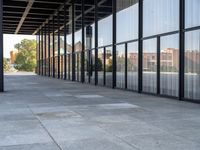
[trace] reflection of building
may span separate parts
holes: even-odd
[[[185,55],[185,60],[186,58],[185,63],[185,72],[196,73],[200,73],[200,66],[199,68],[200,64],[200,60],[199,62],[200,58],[200,54],[199,50],[186,50]]]
[[[173,70],[178,70],[179,66],[179,59],[177,59],[179,54],[179,50],[172,48],[166,48],[168,49],[161,50],[160,61],[161,68],[162,67],[168,67],[175,69]],[[148,53],[144,53],[143,56],[143,69],[149,71],[149,70],[154,71],[156,71],[157,61],[157,53],[150,52]],[[128,56],[128,60],[133,64],[137,64],[138,62],[138,53],[129,53]]]
[[[179,69],[178,70],[179,66],[179,58],[178,60],[179,56],[179,51],[178,49],[170,48],[166,48],[168,49],[161,50],[160,63],[161,66],[164,67],[172,68],[173,70],[178,71]]]
[[[10,63],[13,64],[14,64],[16,59],[16,54],[17,56],[18,52],[17,50],[14,50],[10,51]]]

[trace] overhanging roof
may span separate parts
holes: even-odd
[[[3,0],[3,33],[6,34],[28,34],[26,35],[36,34],[39,30],[42,27],[49,22],[50,22],[52,27],[52,16],[56,15],[58,11],[60,15],[60,26],[58,26],[57,18],[55,18],[55,28],[63,30],[64,18],[64,4],[66,4],[66,22],[70,23],[69,13],[70,9],[69,8],[71,4],[71,0]],[[112,12],[112,5],[111,0],[100,0],[98,1],[99,7],[99,19],[111,14]],[[94,22],[94,3],[92,3],[92,0],[85,0],[85,22],[86,24],[90,24]],[[75,2],[75,20],[76,30],[77,30],[82,27],[81,26],[81,0],[74,0]]]

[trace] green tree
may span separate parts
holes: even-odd
[[[8,62],[8,59],[4,58],[3,59],[3,65],[4,71],[10,71],[10,66]]]
[[[36,66],[36,40],[31,40],[25,39],[23,40],[19,43],[15,45],[15,48],[18,49],[18,53],[16,57],[15,64],[15,69],[19,70],[20,71],[34,71],[34,70]]]

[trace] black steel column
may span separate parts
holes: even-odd
[[[113,63],[112,61],[113,67],[113,83],[112,88],[115,88],[116,86],[116,0],[112,0],[113,9],[112,7],[113,11]]]
[[[142,76],[143,65],[142,62],[143,64],[142,58],[143,60],[143,43],[142,39],[143,35],[143,0],[139,0],[139,31],[138,36],[139,34],[138,41],[138,47],[139,53],[138,53],[139,55],[138,60],[139,58],[138,63],[138,81],[139,79],[138,84],[138,92],[141,93],[142,91],[142,79],[143,81]]]
[[[85,57],[84,53],[85,49],[85,29],[84,31],[85,22],[84,24],[85,18],[85,13],[84,15],[85,9],[85,2],[86,1],[82,0],[82,45],[81,60],[81,82],[84,83],[85,81],[85,72],[84,74],[85,68],[85,63],[84,65],[85,61]]]
[[[66,67],[67,69],[67,58],[66,60],[67,54],[66,56],[67,52],[67,43],[66,45],[67,41],[67,34],[66,19],[66,13],[67,9],[66,11],[66,5],[64,1],[64,79],[65,81],[67,77],[66,76],[67,72]]]
[[[40,32],[41,32],[39,29],[39,45],[38,49],[39,47],[38,52],[38,69],[39,67],[38,73],[40,76],[40,67],[41,69],[40,65],[41,65],[40,61],[41,61],[40,57],[41,49],[40,51],[41,45],[41,40],[40,42],[41,38],[40,36],[41,36]]]
[[[126,42],[125,47],[125,89],[127,89],[127,82],[128,68],[128,61],[127,58],[128,60],[127,55],[128,57],[127,51],[128,47],[127,49],[128,45]]]
[[[3,68],[4,70],[3,65],[3,0],[0,0],[0,92],[3,92],[4,90],[4,72]]]
[[[75,44],[74,46],[75,40],[74,42],[75,34],[75,13],[74,15],[75,11],[74,13],[75,7],[74,9],[75,4],[74,6],[74,0],[72,0],[72,81],[75,81],[75,61],[76,63],[75,56],[75,46],[74,48]]]
[[[50,56],[51,58],[50,52],[51,54],[50,47],[50,20],[48,23],[48,69],[49,67],[48,72],[48,76],[50,77],[51,70],[50,67],[51,69],[50,60],[51,62]]]
[[[95,85],[99,84],[98,83],[98,1],[96,0],[94,0],[95,6],[95,61],[94,59],[95,63]]]
[[[185,27],[185,0],[180,0],[180,28],[179,39],[180,37],[179,44],[180,49],[179,62],[179,70],[180,68],[179,73],[179,100],[183,100],[184,96],[184,62],[185,56],[184,58],[185,46],[185,35],[184,31]]]
[[[160,37],[157,37],[157,94],[160,94]]]
[[[44,68],[45,66],[44,70],[44,74],[46,77],[46,70],[47,68],[46,67],[47,63],[46,62],[47,58],[46,53],[47,48],[46,47],[46,24],[44,27]]]
[[[52,37],[53,51],[53,78],[55,78],[55,35],[54,31],[55,31],[54,25],[55,21],[55,17],[53,15],[53,32],[52,30],[53,35],[52,36],[54,37]]]
[[[58,65],[57,63],[58,71],[58,79],[60,79],[60,13],[59,11],[57,15],[58,27],[58,57],[57,55],[58,59]]]
[[[42,77],[44,74],[44,69],[43,71],[44,67],[44,53],[43,40],[44,40],[43,37],[43,27],[41,30],[41,55],[42,59],[41,57],[42,61]]]

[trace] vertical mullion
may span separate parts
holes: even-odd
[[[82,13],[82,44],[81,59],[81,82],[84,83],[85,81],[85,76],[84,78],[85,74],[84,71],[85,73],[85,64],[83,63],[85,63],[84,59],[85,61],[85,54],[84,56],[85,46],[85,34],[84,30],[85,22],[84,24],[85,18],[85,13],[84,15],[85,9],[85,0],[82,0],[82,11],[81,9]]]
[[[140,94],[142,91],[142,72],[143,68],[142,70],[143,65],[142,62],[143,64],[142,58],[143,60],[143,43],[142,39],[143,35],[143,0],[139,0],[139,31],[138,35],[140,36],[138,38],[139,42],[138,40],[139,47],[138,45],[139,50],[139,54],[138,67],[138,91]]]
[[[129,44],[125,43],[125,89],[127,89],[127,76],[128,72],[126,71],[128,71],[127,67],[128,67],[127,54],[127,47],[128,45]]]
[[[103,80],[103,84],[105,87],[106,83],[106,48],[104,46],[103,51],[103,60],[104,64],[103,62],[104,68],[104,74],[103,77],[104,75]]]
[[[57,61],[58,65],[57,63],[58,71],[58,79],[60,79],[60,12],[58,12],[57,16],[58,30],[58,54],[57,59],[58,57],[58,63]]]
[[[97,0],[94,0],[95,4],[95,61],[94,59],[95,63],[95,85],[99,84],[98,83],[98,4]]]
[[[75,81],[75,46],[74,48],[75,40],[74,42],[75,34],[75,17],[74,19],[75,15],[74,13],[75,13],[74,9],[75,10],[74,0],[72,0],[72,81]]]
[[[66,71],[67,65],[67,58],[66,60],[67,54],[66,56],[67,50],[67,43],[66,45],[67,41],[66,36],[67,36],[67,32],[65,31],[67,31],[66,26],[66,5],[64,2],[64,80],[66,80],[66,76],[67,70]]]
[[[40,31],[39,29],[39,45],[38,54],[38,58],[39,68],[38,73],[40,76],[40,60],[41,62],[40,57],[40,51],[41,43],[40,38],[41,40],[40,35],[41,37]]]
[[[71,65],[72,73],[72,81],[75,81],[75,58],[74,49],[75,51],[74,42],[75,44],[74,37],[75,37],[74,34],[75,30],[74,25],[75,25],[74,20],[74,16],[75,18],[74,13],[74,0],[71,0],[72,4],[71,2],[72,8],[72,67]]]
[[[160,50],[161,52],[160,47],[160,38],[158,35],[157,40],[157,94],[160,94]]]
[[[116,0],[112,0],[112,4],[113,14],[113,63],[112,61],[113,67],[113,81],[112,88],[115,88],[116,86]]]
[[[0,0],[0,92],[3,92],[4,90],[4,77],[3,62],[3,20],[2,22],[3,18],[3,0]]]
[[[55,78],[55,32],[54,34],[55,29],[54,28],[55,18],[53,15],[53,29],[52,33],[53,33],[52,37],[53,51],[53,78]]]
[[[185,0],[181,0],[179,1],[180,3],[180,20],[179,24],[180,24],[179,42],[179,50],[180,48],[179,57],[179,70],[180,68],[179,75],[179,100],[183,100],[184,96],[184,61],[185,45],[184,46],[185,40],[185,35],[184,31],[185,27]]]

